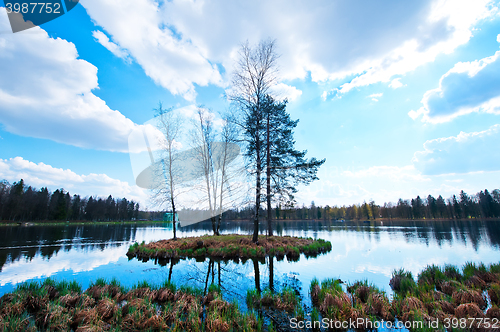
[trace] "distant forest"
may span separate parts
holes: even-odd
[[[399,199],[397,203],[386,203],[382,206],[378,205],[373,201],[347,206],[317,206],[312,201],[310,206],[296,206],[290,204],[273,209],[273,215],[276,220],[369,220],[382,218],[387,219],[458,219],[481,218],[500,218],[500,190],[496,189],[490,193],[487,189],[469,197],[462,189],[458,197],[454,195],[446,200],[440,195],[436,198],[430,195],[423,199],[419,196],[410,200]],[[231,210],[224,213],[226,220],[251,219],[253,208],[249,207],[237,211]],[[260,215],[265,215],[263,210]]]
[[[373,201],[347,206],[316,206],[313,201],[310,206],[296,206],[292,204],[280,205],[273,209],[273,218],[281,220],[369,220],[382,218],[387,219],[443,219],[500,218],[500,190],[496,189],[491,192],[485,190],[470,196],[463,191],[445,200],[440,194],[437,198],[430,195],[423,199],[419,196],[410,200],[399,199],[397,203],[386,203],[382,206],[377,204]],[[11,221],[77,220],[98,221],[115,221],[144,219],[151,220],[162,220],[163,212],[139,211],[139,204],[125,198],[115,199],[110,194],[107,198],[93,197],[86,197],[82,198],[78,195],[73,195],[61,188],[51,192],[45,187],[38,190],[28,185],[21,180],[12,184],[4,180],[0,182],[0,220]],[[226,211],[223,216],[225,220],[251,220],[254,212],[254,206],[247,206],[239,209]],[[265,216],[265,210],[261,209],[261,215]]]
[[[139,204],[125,198],[119,199],[114,199],[110,194],[107,198],[89,197],[81,198],[80,195],[72,195],[63,189],[58,189],[51,193],[45,186],[39,190],[28,185],[27,186],[22,179],[10,185],[6,180],[0,182],[0,220],[11,221],[33,221],[56,220],[72,220],[105,221],[131,220],[139,218]]]

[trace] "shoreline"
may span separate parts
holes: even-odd
[[[500,218],[478,218],[456,219],[436,218],[438,219],[414,219],[378,218],[376,219],[367,219],[343,220],[305,219],[284,219],[272,220],[273,223],[278,222],[313,222],[315,223],[328,222],[337,224],[364,223],[368,224],[386,222],[408,223],[413,222],[463,222],[467,221],[472,222],[500,222]],[[85,225],[130,224],[153,224],[172,223],[168,221],[156,220],[136,220],[114,221],[89,221],[81,220],[59,221],[25,221],[19,222],[0,220],[0,226],[42,226],[71,225]],[[253,220],[247,219],[237,219],[235,220],[225,220],[225,222],[244,223],[253,223]],[[266,220],[260,220],[260,223],[264,223]]]

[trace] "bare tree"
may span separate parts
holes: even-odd
[[[237,121],[243,129],[247,143],[247,150],[246,155],[251,166],[252,173],[255,177],[255,198],[254,223],[253,242],[258,242],[259,214],[262,188],[261,177],[263,169],[265,140],[263,135],[265,130],[265,116],[263,106],[266,96],[271,94],[271,87],[277,83],[277,62],[278,56],[275,49],[275,41],[271,40],[267,40],[260,43],[253,49],[249,46],[248,42],[242,45],[239,54],[239,58],[232,79],[232,91],[228,94],[229,100],[233,103],[243,116]]]
[[[178,141],[181,131],[181,118],[170,109],[163,109],[160,102],[158,107],[155,111],[155,117],[157,120],[157,129],[164,135],[159,140],[159,145],[162,150],[161,161],[154,164],[155,166],[154,175],[154,179],[158,182],[153,191],[154,195],[153,199],[157,204],[165,205],[170,208],[172,212],[173,234],[173,238],[176,239],[176,206],[177,198],[180,193],[179,187],[181,180],[181,170],[178,166],[179,164]]]
[[[202,199],[205,207],[208,205],[208,211],[211,221],[214,235],[220,235],[220,226],[222,218],[222,214],[226,208],[234,207],[233,203],[238,199],[238,182],[234,180],[240,175],[242,170],[237,166],[231,166],[230,164],[239,153],[239,146],[235,144],[236,138],[236,132],[234,128],[234,124],[226,119],[222,119],[224,123],[219,133],[215,132],[213,119],[214,115],[207,110],[202,108],[198,108],[197,117],[191,136],[194,147],[198,171],[202,175],[203,183],[201,187],[204,194]]]

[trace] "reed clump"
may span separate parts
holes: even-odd
[[[281,310],[290,313],[301,312],[302,309],[301,304],[301,300],[299,296],[293,288],[289,287],[285,287],[281,292],[274,292],[267,288],[261,293],[254,289],[247,290],[246,302],[248,307],[256,309],[263,307],[272,308],[277,310]]]

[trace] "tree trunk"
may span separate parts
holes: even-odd
[[[254,270],[255,278],[255,285],[256,289],[260,295],[261,292],[260,283],[260,274],[258,261],[257,259],[253,259]]]
[[[222,217],[222,212],[218,217],[217,225],[216,227],[217,231],[217,235],[220,235],[220,228]]]
[[[258,241],[259,221],[260,200],[261,198],[260,190],[261,192],[260,176],[260,172],[259,167],[260,169],[260,162],[258,168],[257,166],[256,185],[256,199],[254,215],[254,229],[252,241],[255,243],[259,242]]]
[[[173,196],[171,199],[172,208],[173,218],[172,223],[173,221],[173,239],[175,240],[177,239],[176,234],[176,213],[174,201]]]
[[[219,228],[217,224],[217,217],[210,217],[214,235],[218,236],[219,234],[220,236],[219,232]]]
[[[208,282],[211,270],[212,260],[210,260],[208,266],[207,276],[206,276],[204,292],[204,297],[207,294]]]
[[[269,287],[272,293],[274,293],[274,258],[273,256],[269,256]]]
[[[259,220],[259,215],[261,195],[261,175],[262,165],[261,161],[260,150],[261,146],[259,133],[260,121],[257,120],[256,139],[256,193],[256,197],[254,217],[254,230],[252,242],[256,243],[258,242]]]
[[[221,272],[220,259],[218,262],[218,284],[220,290],[221,288]]]
[[[266,182],[267,189],[266,187],[267,210],[267,216],[268,236],[273,236],[272,223],[271,195],[271,169],[270,160],[271,162],[270,153],[270,115],[268,110],[267,119],[267,128],[266,133],[267,131],[266,154],[266,158],[267,168],[266,177],[267,183]]]

